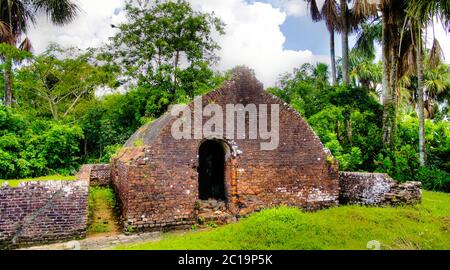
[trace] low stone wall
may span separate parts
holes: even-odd
[[[86,234],[88,210],[88,181],[83,179],[75,181],[34,181],[21,183],[19,187],[11,187],[6,183],[0,187],[0,249],[9,249],[37,244],[41,244],[74,239],[84,238]]]
[[[370,173],[340,172],[340,204],[355,204],[375,206],[380,206],[406,204],[416,204],[421,202],[421,182],[409,182],[401,184],[394,180],[388,174]]]
[[[110,164],[89,164],[87,165],[83,165],[78,174],[79,175],[85,175],[89,178],[90,186],[110,186],[111,184],[111,169]]]
[[[410,204],[412,205],[421,203],[422,198],[422,194],[421,190],[422,184],[419,182],[407,182],[401,184],[397,182],[396,184],[392,186],[390,192],[385,195],[385,201],[384,199],[385,204],[392,205]]]

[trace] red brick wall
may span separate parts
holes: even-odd
[[[93,186],[109,186],[111,183],[111,174],[110,165],[108,164],[93,164],[91,169],[90,178],[90,185]]]
[[[339,192],[338,173],[338,165],[323,147],[319,139],[305,121],[292,108],[262,90],[262,85],[247,71],[242,71],[220,89],[203,97],[203,107],[212,102],[225,108],[225,104],[269,104],[280,104],[280,144],[277,150],[269,151],[260,151],[260,140],[237,140],[225,142],[234,146],[234,155],[226,163],[226,183],[230,213],[241,217],[261,208],[283,205],[297,206],[309,210],[319,209],[337,204]],[[175,140],[171,135],[171,126],[174,120],[170,120],[157,136],[140,148],[127,148],[112,162],[113,182],[124,205],[123,213],[127,225],[140,229],[190,224],[196,219],[194,209],[198,196],[198,174],[196,170],[198,150],[203,140]],[[132,138],[144,141],[148,128],[141,128],[142,134],[137,134]]]
[[[110,186],[111,184],[111,171],[110,164],[90,164],[86,165],[83,165],[79,172],[79,174],[81,173],[85,173],[87,178],[89,179],[90,185],[91,186]]]
[[[19,187],[10,187],[6,185],[0,187],[0,249],[5,249],[36,244],[40,244],[86,237],[85,236],[87,225],[88,189],[88,181],[79,180],[81,181],[46,181],[28,182],[24,183]]]

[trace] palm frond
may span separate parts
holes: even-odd
[[[29,52],[33,49],[32,44],[28,37],[25,37],[25,38],[19,46],[19,49],[25,51]]]
[[[417,52],[412,35],[405,34],[401,41],[401,46],[398,53],[399,60],[398,74],[399,78],[405,75],[406,74],[412,74],[417,72]]]
[[[436,17],[439,17],[443,25],[446,30],[450,30],[450,1],[446,0],[409,0],[407,10],[409,16],[418,19],[422,22],[428,22],[432,20]]]
[[[10,44],[14,44],[14,38],[11,32],[11,30],[8,24],[2,21],[0,21],[0,42],[3,43]]]
[[[439,41],[435,38],[430,52],[429,60],[429,64],[431,68],[435,68],[440,64],[442,59],[444,58],[444,54],[441,46],[440,45]]]
[[[356,0],[352,9],[354,15],[357,21],[360,21],[366,19],[364,18],[372,17],[376,16],[378,12],[378,5],[376,1],[364,0]]]
[[[315,0],[306,0],[310,13],[311,17],[314,22],[318,22],[322,20],[322,15],[319,9]]]
[[[11,33],[14,37],[18,37],[21,34],[26,32],[30,23],[35,23],[35,15],[30,8],[29,1],[15,0],[2,0],[0,3],[0,20],[6,23],[10,28]]]
[[[72,22],[80,11],[80,7],[71,0],[33,0],[32,3],[35,12],[43,11],[47,16],[53,23],[57,25],[61,25]]]
[[[341,21],[338,10],[338,5],[336,0],[325,0],[321,12],[326,24],[329,31],[335,31],[340,32],[340,29],[342,29],[341,25]]]
[[[382,37],[382,25],[379,21],[375,21],[371,23],[362,23],[360,26],[360,30],[358,34],[354,49],[357,53],[371,59],[375,58],[375,43],[380,42]]]

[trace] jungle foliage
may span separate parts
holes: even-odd
[[[5,105],[0,105],[0,179],[13,179],[35,177],[52,174],[72,175],[82,163],[107,162],[124,143],[139,127],[160,117],[172,104],[185,103],[218,87],[231,74],[212,71],[220,48],[214,37],[224,34],[225,24],[213,14],[195,11],[187,1],[127,1],[127,23],[111,26],[118,31],[103,48],[83,50],[75,48],[64,48],[52,43],[45,52],[35,56],[18,47],[16,43],[0,42],[0,54],[9,61],[0,61],[0,84],[9,86],[0,93]],[[423,75],[414,71],[402,72],[396,85],[389,85],[395,96],[395,104],[383,104],[383,81],[385,65],[375,60],[374,42],[380,42],[383,26],[379,19],[367,16],[353,28],[358,32],[358,42],[345,58],[332,61],[331,73],[326,64],[304,64],[288,74],[281,74],[278,85],[267,90],[287,102],[305,118],[340,163],[341,170],[386,172],[399,181],[421,181],[426,189],[450,192],[450,125],[449,121],[450,67],[433,56],[439,53],[437,45],[431,49],[423,48]],[[337,11],[332,5],[335,1],[326,1],[328,9],[315,19],[325,19],[332,39],[335,31],[341,31]],[[395,107],[395,131],[390,135],[388,148],[385,141],[386,109],[391,105]],[[421,101],[417,96],[424,92],[424,114],[418,114]],[[424,144],[419,142],[422,123],[419,119],[424,119]],[[422,167],[420,155],[423,145],[427,162]],[[407,29],[414,29],[409,23]]]
[[[333,154],[339,162],[341,170],[383,172],[387,173],[399,181],[421,181],[426,189],[450,192],[450,165],[448,157],[450,156],[450,122],[441,119],[442,115],[448,114],[446,106],[439,106],[443,109],[436,109],[436,118],[425,120],[427,166],[421,168],[418,155],[419,137],[418,119],[414,109],[407,109],[411,104],[404,104],[404,112],[399,115],[398,128],[393,147],[389,150],[383,147],[382,138],[382,123],[383,107],[379,101],[375,92],[366,87],[353,85],[347,86],[333,86],[328,83],[327,70],[323,64],[314,65],[306,64],[289,74],[282,75],[277,87],[268,90],[290,104],[305,117],[325,145]],[[450,86],[450,81],[446,81],[445,86],[447,92]]]

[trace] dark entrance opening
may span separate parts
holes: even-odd
[[[225,151],[222,144],[220,142],[212,140],[208,140],[201,145],[199,151],[199,166],[198,170],[199,174],[199,199],[204,200],[212,199],[219,200],[226,200],[225,191]]]

